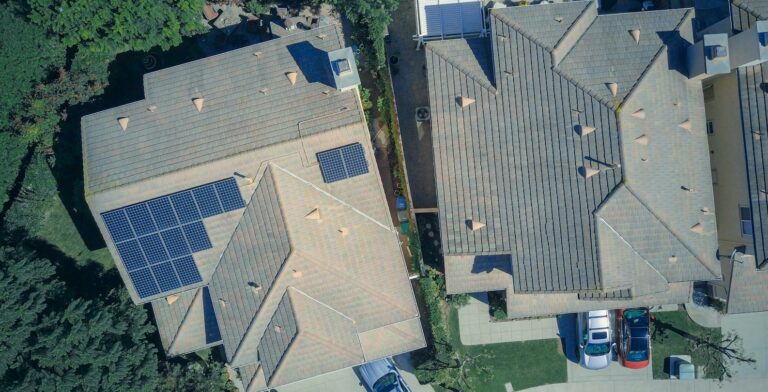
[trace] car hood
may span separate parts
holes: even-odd
[[[383,376],[393,371],[393,368],[387,359],[383,359],[372,362],[363,364],[358,367],[358,372],[360,376],[363,380],[369,387],[373,387],[374,383],[378,380]]]
[[[603,355],[597,356],[592,356],[584,354],[582,356],[582,363],[585,368],[595,370],[602,369],[608,366],[610,362],[610,354]]]

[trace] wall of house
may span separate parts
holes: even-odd
[[[749,206],[749,199],[743,137],[741,128],[740,105],[736,74],[732,73],[705,82],[705,105],[707,120],[712,122],[714,132],[707,136],[710,148],[710,162],[713,173],[713,181],[717,227],[721,255],[729,254],[735,246],[752,244],[751,238],[741,235],[739,206]],[[707,90],[709,85],[713,90]]]

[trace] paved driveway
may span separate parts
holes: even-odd
[[[755,364],[738,364],[733,367],[736,373],[735,377],[741,379],[764,379],[768,378],[768,334],[765,327],[768,326],[768,312],[753,313],[722,316],[721,321],[722,334],[725,334],[731,331],[737,331],[738,335],[743,339],[742,344],[746,354],[757,361]],[[768,385],[766,385],[764,391],[768,389]]]
[[[414,208],[437,208],[433,162],[431,130],[428,122],[417,124],[415,117],[416,108],[429,106],[424,49],[416,50],[416,43],[413,39],[417,29],[413,0],[401,0],[398,8],[393,15],[389,30],[391,42],[387,46],[387,56],[398,56],[398,63],[391,67],[394,90],[407,173]]]
[[[476,345],[533,340],[557,338],[558,328],[555,318],[543,318],[539,319],[492,322],[490,318],[487,293],[470,294],[469,304],[458,309],[459,325],[461,342],[465,345]]]

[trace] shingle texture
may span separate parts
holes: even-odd
[[[700,83],[688,80],[680,71],[683,40],[691,40],[691,11],[684,9],[597,16],[592,1],[491,10],[492,89],[477,79],[466,54],[481,56],[486,52],[466,49],[479,46],[481,39],[429,42],[426,51],[442,242],[446,260],[448,290],[471,292],[501,285],[504,275],[473,272],[458,260],[475,256],[510,255],[511,277],[507,288],[517,293],[586,292],[602,289],[637,291],[636,297],[663,301],[669,282],[719,278],[719,266],[713,256],[717,246],[713,218],[701,216],[701,207],[713,205],[710,172],[705,165],[691,164],[690,156],[708,158],[704,127]],[[677,264],[670,267],[663,264],[661,254],[679,254]],[[476,101],[462,108],[457,97],[469,97]],[[683,184],[698,189],[694,195],[680,191]],[[701,234],[689,230],[697,222],[706,228]],[[594,213],[600,208],[606,213],[599,224]],[[682,130],[678,125],[689,119],[691,131]],[[640,109],[645,109],[645,119],[630,115]],[[486,226],[472,231],[470,222],[481,222]],[[633,142],[644,134],[650,145]],[[639,44],[629,31],[640,30]],[[617,83],[615,97],[608,84]],[[600,229],[607,233],[598,242]],[[623,181],[627,189],[616,190]]]
[[[334,116],[319,117],[328,113],[330,108],[354,107],[356,98],[353,92],[327,94],[322,92],[334,88],[326,52],[343,47],[336,25],[321,27],[310,34],[296,34],[147,74],[144,79],[146,99],[83,117],[83,149],[86,193],[90,193],[116,187],[251,150],[361,121],[361,114],[356,111],[347,111]],[[130,117],[126,132],[119,129],[117,117]],[[202,111],[198,112],[191,101],[199,96],[205,99]],[[292,87],[285,74],[292,71],[298,73],[297,83]],[[155,106],[154,111],[148,111],[149,106]],[[326,39],[318,38],[322,33]]]
[[[147,75],[145,100],[88,116],[83,120],[83,141],[88,205],[95,217],[106,211],[226,178],[233,178],[246,206],[201,220],[213,246],[193,254],[203,282],[178,289],[179,298],[171,305],[165,298],[137,297],[102,219],[96,219],[134,302],[152,301],[165,351],[174,355],[222,343],[229,365],[238,369],[249,391],[272,387],[423,347],[425,343],[397,232],[392,224],[357,89],[340,92],[332,85],[327,52],[344,47],[338,27],[332,26],[294,33],[289,36]],[[333,184],[324,182],[316,154],[351,144],[360,145],[359,167],[371,168]],[[126,131],[114,128],[117,116],[131,116]],[[205,100],[199,113],[191,101],[198,96]],[[296,72],[296,84],[292,85],[285,72]],[[308,212],[318,210],[320,219],[307,219]]]
[[[260,180],[244,213],[238,226],[235,230],[210,283],[213,298],[217,301],[224,301],[225,306],[220,306],[217,314],[221,324],[226,325],[223,336],[227,347],[237,347],[245,334],[246,330],[270,289],[278,273],[287,259],[291,250],[291,246],[270,169],[268,169]]]
[[[750,257],[744,258],[741,263],[733,263],[727,313],[742,313],[768,310],[768,295],[764,292],[768,284],[768,270],[757,270],[757,266],[763,262],[768,256],[768,198],[764,192],[768,189],[768,124],[768,100],[766,86],[768,79],[768,64],[764,63],[759,65],[737,68],[741,109],[743,138],[745,146],[746,168],[749,188],[750,206],[752,214],[754,259]],[[731,3],[739,7],[732,8],[734,28],[741,30],[751,28],[755,21],[768,19],[768,2],[758,1],[735,0]]]

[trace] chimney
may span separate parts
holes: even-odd
[[[730,67],[733,69],[740,67],[756,65],[768,60],[768,21],[757,21],[752,28],[730,37],[728,42],[730,51]]]
[[[730,73],[729,39],[727,34],[705,34],[702,40],[687,48],[688,75],[690,79],[702,80],[715,75]]]
[[[360,80],[353,51],[350,47],[340,49],[328,52],[328,60],[334,84],[338,91],[345,91],[354,89],[360,84]]]

